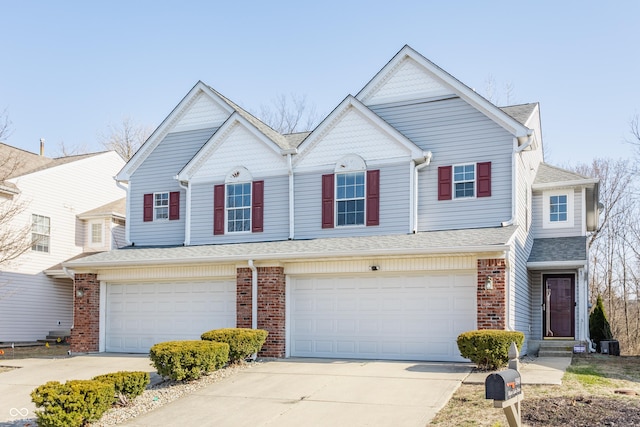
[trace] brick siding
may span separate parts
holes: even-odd
[[[71,331],[70,346],[71,352],[79,353],[94,352],[99,352],[99,343],[100,283],[97,279],[97,274],[76,274],[74,280],[74,326]],[[81,298],[76,295],[76,290],[84,288],[84,294]]]
[[[258,328],[267,330],[269,334],[265,343],[259,355],[263,357],[274,357],[281,358],[285,357],[285,309],[286,283],[285,279],[284,268],[280,267],[258,267]]]
[[[478,329],[491,329],[506,330],[506,290],[505,275],[506,264],[504,259],[479,259],[477,262],[477,323]],[[485,290],[485,283],[488,276],[493,277],[493,289]]]

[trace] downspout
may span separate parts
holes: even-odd
[[[514,137],[514,148],[512,156],[512,189],[511,212],[511,218],[507,221],[501,222],[502,227],[506,227],[514,224],[516,220],[516,210],[517,194],[518,190],[517,185],[517,166],[516,162],[517,154],[522,151],[522,147],[517,147],[518,139]],[[530,142],[527,144],[526,145],[530,144]]]
[[[186,211],[185,216],[185,237],[184,246],[190,246],[190,237],[191,203],[191,196],[190,185],[185,185],[178,179],[178,183],[181,188],[185,190],[186,194],[185,211]],[[179,178],[176,175],[175,179]]]
[[[510,250],[507,249],[505,252],[505,298],[506,298],[505,305],[505,314],[506,320],[505,324],[506,330],[512,331],[515,329],[511,327],[511,320],[510,316],[511,308],[511,299],[510,295],[511,289],[511,269],[510,254]]]
[[[287,161],[289,181],[289,240],[293,240],[295,236],[295,222],[294,207],[294,177],[292,165],[292,152],[287,152]]]
[[[419,177],[418,172],[430,164],[432,157],[432,152],[427,150],[424,154],[423,162],[415,166],[414,171],[414,175],[413,182],[414,186],[413,193],[414,191],[413,206],[413,228],[412,232],[417,234],[418,224],[418,219],[419,187]]]
[[[115,176],[114,178],[117,186],[122,189],[126,191],[125,215],[125,241],[127,246],[131,246],[130,235],[130,206],[131,202],[130,195],[130,190],[128,184],[127,186],[123,185],[121,181],[117,180]]]
[[[252,329],[258,329],[257,315],[258,317],[258,306],[257,302],[258,294],[258,285],[257,268],[255,267],[253,259],[248,259],[248,265],[252,272]]]
[[[73,312],[72,319],[72,323],[70,329],[73,329],[75,325],[75,302],[76,298],[75,277],[75,273],[71,270],[64,266],[62,266],[62,268],[65,274],[70,277],[73,281],[73,306],[72,308]]]

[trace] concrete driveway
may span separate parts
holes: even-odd
[[[287,359],[263,362],[123,424],[129,426],[184,425],[247,426],[395,426],[425,426],[446,403],[472,369],[471,364],[382,361],[358,361],[315,359]],[[16,420],[33,417],[35,408],[31,401],[30,392],[38,386],[52,380],[87,379],[99,374],[124,370],[154,371],[146,355],[127,355],[102,354],[60,359],[28,359],[2,362],[3,365],[18,366],[22,368],[0,374],[0,426],[23,425]]]
[[[128,422],[126,426],[186,425],[245,426],[354,426],[425,426],[445,404],[471,370],[471,364],[380,361],[356,361],[313,359],[288,359],[267,362],[245,370]]]

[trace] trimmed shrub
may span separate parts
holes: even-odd
[[[598,295],[596,305],[589,317],[589,328],[590,338],[596,343],[596,352],[601,352],[600,342],[604,340],[611,340],[613,337],[605,311],[603,301],[600,295]]]
[[[172,379],[176,381],[189,380],[194,380],[209,372],[220,368],[226,365],[229,359],[229,345],[225,343],[221,343],[208,341],[197,341],[170,341],[156,344],[150,348],[150,358],[158,373],[163,377]]]
[[[469,359],[476,364],[479,369],[488,370],[494,370],[508,365],[508,354],[511,342],[515,342],[519,351],[521,350],[524,340],[524,334],[520,332],[499,330],[477,330],[461,333],[457,339],[457,344],[462,356]]]
[[[201,339],[203,340],[227,343],[229,346],[229,359],[232,364],[245,359],[255,353],[258,353],[264,344],[268,335],[267,330],[240,328],[227,328],[209,331],[202,334]]]
[[[105,374],[94,377],[93,380],[107,382],[114,385],[115,392],[114,396],[115,402],[125,403],[129,400],[141,395],[146,388],[150,381],[149,373],[141,371],[120,371],[118,372]]]
[[[92,380],[72,380],[62,384],[56,381],[48,382],[32,391],[31,398],[37,408],[42,408],[42,411],[36,411],[37,422],[40,427],[79,427],[88,422],[99,420],[105,411],[111,407],[115,391],[113,384],[105,382]]]

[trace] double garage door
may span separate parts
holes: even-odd
[[[463,361],[457,348],[456,339],[461,332],[476,329],[476,287],[475,272],[460,272],[456,274],[432,274],[370,277],[334,277],[296,278],[291,280],[290,305],[291,322],[290,343],[292,356],[379,359],[448,361]]]
[[[290,356],[305,357],[453,361],[462,361],[455,342],[459,333],[476,328],[476,287],[475,272],[457,272],[449,274],[386,275],[307,277],[290,277],[288,283],[288,343]],[[107,285],[106,308],[106,351],[144,353],[155,343],[169,340],[198,339],[203,331],[236,326],[236,280],[222,281],[163,283],[120,283]]]
[[[199,339],[203,332],[217,328],[236,327],[236,288],[235,279],[226,281],[159,283],[129,283],[107,284],[106,291],[106,337],[105,350],[111,352],[146,353],[153,344],[164,341],[174,340]]]

